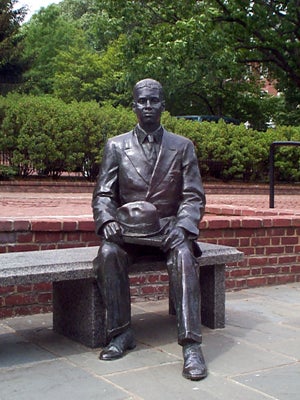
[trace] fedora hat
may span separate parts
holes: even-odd
[[[116,218],[121,225],[123,229],[123,235],[128,237],[145,238],[155,236],[160,234],[163,228],[163,227],[160,221],[158,211],[155,206],[151,203],[144,201],[138,201],[134,202],[127,203],[117,209]]]

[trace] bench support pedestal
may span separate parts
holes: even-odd
[[[105,343],[104,314],[104,309],[95,279],[77,279],[79,280],[62,281],[53,283],[53,327],[54,331],[67,337],[83,344],[90,348],[103,347]]]

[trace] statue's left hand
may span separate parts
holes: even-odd
[[[167,236],[164,241],[162,246],[164,251],[167,251],[174,248],[183,242],[186,238],[186,233],[184,229],[180,227],[174,227],[171,231]]]

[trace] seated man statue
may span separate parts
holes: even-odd
[[[207,371],[200,345],[202,340],[201,327],[199,271],[196,258],[200,256],[201,252],[195,242],[199,233],[198,228],[205,209],[205,197],[194,147],[189,139],[169,132],[162,127],[160,122],[165,106],[162,85],[153,79],[144,79],[135,84],[133,92],[133,110],[136,114],[138,123],[131,131],[109,139],[105,147],[102,164],[94,191],[92,204],[97,234],[103,239],[95,263],[95,270],[105,309],[105,325],[107,344],[100,354],[100,360],[112,360],[120,358],[129,350],[135,348],[135,341],[131,323],[131,309],[128,270],[138,254],[149,254],[159,250],[165,259],[168,271],[170,284],[170,294],[176,311],[178,331],[178,343],[182,346],[184,359],[183,376],[188,379],[199,380],[206,377]],[[159,244],[155,240],[158,236]]]

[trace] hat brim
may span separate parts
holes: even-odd
[[[164,238],[165,240],[166,235],[149,236],[145,237],[128,235],[129,234],[123,234],[123,240],[125,243],[132,244],[146,245],[149,246],[159,247],[162,245]]]

